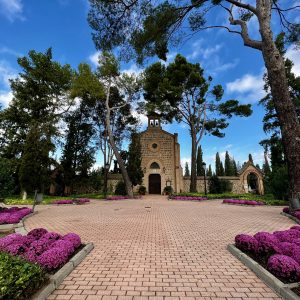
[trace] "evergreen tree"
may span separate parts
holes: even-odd
[[[221,162],[220,156],[218,152],[216,153],[215,166],[215,170],[216,176],[223,176],[222,174],[222,170],[223,166]]]
[[[201,144],[198,148],[197,153],[197,176],[204,176],[205,170],[203,166],[203,152],[201,146]]]
[[[226,151],[225,158],[225,176],[235,176],[234,163],[234,162],[229,155],[228,151]]]
[[[224,168],[223,163],[221,160],[220,169],[220,175],[217,176],[225,176],[225,172]]]
[[[0,112],[0,123],[4,139],[2,143],[1,155],[11,160],[15,168],[18,177],[23,188],[28,190],[39,189],[43,191],[48,182],[48,178],[47,174],[53,161],[50,157],[50,153],[54,151],[57,140],[60,134],[59,129],[59,122],[61,121],[65,111],[72,105],[72,101],[68,97],[73,74],[69,65],[62,66],[57,62],[53,61],[51,48],[44,53],[40,53],[33,50],[29,52],[28,57],[24,57],[18,58],[18,63],[22,69],[18,77],[10,81],[14,97],[9,107]]]
[[[250,155],[249,153],[248,161],[250,161],[253,165],[254,163],[253,158],[251,153]]]
[[[213,174],[212,169],[210,163],[207,171],[207,176],[209,177],[213,176]]]
[[[190,176],[190,172],[188,163],[186,161],[185,166],[185,171],[184,176]]]
[[[235,160],[234,159],[233,157],[232,161],[233,171],[233,175],[231,176],[238,176],[238,168]]]
[[[134,186],[142,184],[144,173],[143,175],[143,171],[141,167],[141,162],[142,156],[141,149],[140,136],[136,133],[132,133],[131,136],[131,143],[129,146],[128,154],[127,171],[133,186]]]

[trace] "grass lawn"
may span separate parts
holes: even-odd
[[[27,199],[25,200],[21,199],[20,196],[16,195],[17,196],[12,196],[5,198],[5,204],[8,205],[33,205],[33,195],[29,195]],[[41,204],[51,204],[53,201],[58,200],[71,199],[75,196],[72,195],[68,197],[56,196],[52,196],[44,195],[44,196],[43,200]],[[99,199],[103,199],[105,195],[101,194],[83,194],[79,195],[76,195],[76,198],[80,198]]]

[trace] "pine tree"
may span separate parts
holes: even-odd
[[[197,176],[204,176],[205,171],[203,165],[203,152],[201,146],[202,145],[200,145],[197,150]]]
[[[128,174],[133,186],[139,185],[142,184],[144,174],[142,169],[141,166],[142,155],[141,150],[140,136],[136,133],[134,131],[131,135],[131,144],[129,145],[128,154],[127,170]]]
[[[185,172],[184,176],[190,176],[189,166],[187,162],[185,164]]]
[[[253,158],[251,153],[250,155],[249,153],[249,156],[248,161],[250,161],[253,165],[254,163]]]
[[[210,163],[207,171],[207,176],[209,177],[213,176],[213,174],[212,169]]]

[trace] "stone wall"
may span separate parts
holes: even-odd
[[[235,193],[240,194],[245,193],[245,191],[243,183],[240,178],[241,177],[227,177],[223,176],[225,177],[219,177],[220,179],[224,179],[228,180],[232,183],[233,187],[232,188],[232,192]],[[200,192],[204,192],[204,178],[203,176],[199,176],[198,178],[197,176],[197,191]],[[183,192],[189,192],[190,186],[190,177],[185,176],[183,179]],[[207,177],[206,180],[207,192],[209,192],[209,177]]]

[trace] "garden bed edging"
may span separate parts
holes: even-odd
[[[288,284],[285,284],[277,278],[255,261],[232,244],[227,245],[227,250],[247,267],[251,270],[268,286],[276,293],[284,299],[287,300],[299,300],[299,296],[290,289],[300,287],[300,282]]]

